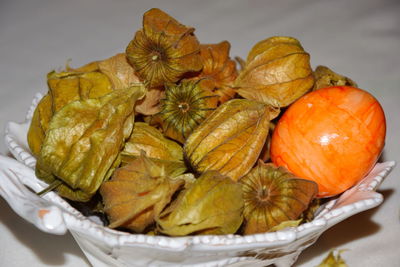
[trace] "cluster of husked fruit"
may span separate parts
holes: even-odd
[[[106,214],[107,226],[137,233],[163,234],[173,236],[204,234],[250,234],[275,230],[311,219],[319,198],[333,196],[341,193],[363,178],[376,162],[383,148],[385,136],[385,120],[383,111],[376,99],[349,79],[321,66],[313,70],[310,65],[310,56],[295,38],[278,36],[259,41],[251,50],[239,71],[229,55],[230,44],[226,41],[215,44],[200,44],[192,28],[183,25],[159,9],[151,9],[143,15],[143,28],[138,30],[124,52],[107,59],[93,62],[79,68],[66,67],[65,71],[48,73],[48,91],[36,108],[28,134],[28,141],[31,151],[37,159],[36,175],[50,185],[46,191],[53,190],[71,202],[96,203],[96,211]]]

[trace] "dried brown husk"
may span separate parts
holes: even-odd
[[[245,176],[239,181],[242,185],[243,195],[245,205],[244,208],[244,217],[245,221],[244,228],[244,234],[250,234],[266,232],[270,231],[276,226],[283,222],[297,220],[308,207],[310,203],[315,197],[318,191],[318,187],[315,182],[298,178],[281,167],[277,167],[272,164],[259,161],[257,165]]]
[[[265,143],[269,130],[270,120],[274,118],[278,115],[279,111],[263,103],[245,99],[232,99],[219,106],[189,137],[184,145],[184,154],[193,169],[199,172],[210,170],[216,170],[236,181],[250,170],[256,162]]]
[[[112,89],[123,89],[131,86],[141,82],[139,78],[135,73],[133,68],[128,62],[125,53],[117,53],[115,55],[105,59],[91,62],[87,64],[77,68],[71,68],[68,63],[65,70],[60,74],[75,73],[77,74],[82,73],[96,72],[101,73],[108,77],[111,83]]]
[[[208,117],[213,110],[218,106],[218,96],[214,94],[209,90],[202,83],[203,80],[184,80],[177,84],[166,84],[165,98],[161,99],[161,105],[160,112],[158,115],[164,135],[181,143],[184,143],[186,139],[204,119]]]
[[[321,65],[316,68],[314,72],[315,82],[313,89],[314,90],[316,90],[332,86],[345,86],[358,87],[358,86],[354,81],[349,78],[339,74],[333,71],[329,68]]]
[[[133,131],[130,137],[125,144],[124,150],[121,152],[122,156],[139,157],[143,150],[149,158],[153,158],[157,159],[166,160],[183,161],[183,150],[181,146],[177,143],[171,140],[166,138],[158,129],[144,122],[135,122]]]
[[[139,100],[135,109],[136,112],[147,116],[156,114],[160,112],[160,103],[161,99],[165,97],[165,95],[164,88],[149,88],[146,93],[145,97],[143,99]]]
[[[125,141],[130,135],[132,131],[134,118],[134,106],[137,99],[144,96],[146,90],[142,85],[124,89],[116,90],[100,98],[80,100],[72,102],[60,109],[52,118],[38,158],[38,166],[40,170],[36,171],[43,174],[43,179],[50,179],[53,175],[54,181],[46,181],[53,183],[60,183],[56,189],[60,195],[69,199],[79,201],[88,201],[98,189],[103,181],[109,177],[113,168],[118,165],[120,151]]]
[[[114,89],[123,89],[129,87],[133,85],[141,82],[139,78],[135,73],[134,70],[127,60],[125,53],[119,53],[109,58],[104,60],[98,61],[98,65],[99,71],[107,76],[110,80],[112,84]]]
[[[200,55],[200,45],[194,33],[194,29],[181,24],[169,15],[157,8],[153,8],[146,12],[143,17],[143,28],[135,33],[134,39],[129,44],[126,50],[128,60],[135,70],[137,74],[150,88],[162,86],[166,83],[176,82],[183,77],[186,73],[201,71],[202,65]]]
[[[313,73],[310,64],[310,58],[309,53],[305,52],[299,41],[291,37],[278,36],[269,38],[256,44],[249,53],[244,69],[240,72],[235,82],[238,94],[245,98],[263,102],[271,105],[275,107],[284,107],[289,105],[303,95],[312,88],[314,81]]]
[[[200,53],[203,65],[203,68],[200,74],[197,78],[204,79],[204,84],[219,96],[219,102],[223,103],[235,96],[236,92],[234,88],[233,89],[234,82],[238,75],[238,72],[236,68],[236,62],[229,57],[230,45],[229,41],[223,41],[217,44],[202,44],[200,47]]]
[[[232,234],[236,232],[242,223],[243,202],[241,189],[239,184],[231,180],[229,177],[222,175],[215,171],[206,171],[188,188],[180,193],[176,201],[168,208],[156,219],[158,232],[172,236],[178,236],[206,234]]]
[[[111,83],[113,89],[123,89],[129,87],[133,85],[141,82],[139,78],[135,73],[133,68],[128,62],[125,53],[117,53],[115,55],[105,59],[91,62],[87,64],[77,68],[71,68],[68,63],[65,70],[60,73],[79,73],[98,72],[103,74],[108,77]]]
[[[141,234],[146,228],[154,223],[155,219],[170,202],[175,192],[184,187],[185,183],[193,183],[194,177],[190,174],[183,174],[184,170],[179,172],[170,165],[155,161],[145,156],[144,151],[140,157],[115,171],[111,180],[107,181],[101,186],[100,191],[103,198],[104,209],[109,219],[110,223],[109,227],[114,228],[120,227],[128,229]]]
[[[114,89],[121,89],[129,87],[136,84],[141,83],[141,81],[135,72],[133,67],[129,64],[125,53],[119,53],[114,56],[104,60],[98,62],[99,71],[108,76],[112,83]],[[163,95],[163,88],[148,88],[145,97],[137,102],[134,110],[138,113],[146,115],[151,115],[156,114],[159,110],[159,102]]]

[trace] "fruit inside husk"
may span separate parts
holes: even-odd
[[[184,170],[177,171],[165,162],[157,161],[147,158],[144,152],[139,158],[116,170],[111,180],[104,182],[100,189],[104,204],[104,211],[108,216],[111,228],[122,227],[140,233],[153,223],[156,218],[170,201],[175,192],[185,184],[191,177],[187,175],[183,174]]]
[[[165,91],[165,98],[161,100],[161,110],[158,115],[161,120],[161,126],[165,135],[181,143],[184,143],[186,139],[209,114],[217,107],[218,101],[218,97],[202,85],[202,80],[195,81],[189,80],[184,80],[179,84],[167,84]]]
[[[243,218],[242,216],[243,202],[241,189],[239,184],[231,180],[229,177],[222,175],[215,171],[207,171],[202,174],[188,189],[184,191],[170,207],[163,212],[157,220],[158,231],[165,234],[173,236],[180,236],[192,234],[232,234],[236,232],[242,223]]]
[[[136,32],[135,36],[126,49],[126,53],[128,60],[140,78],[150,87],[157,87],[162,86],[166,83],[172,83],[176,82],[186,74],[188,73],[200,71],[203,66],[200,57],[200,45],[194,33],[194,28],[183,25],[167,14],[159,9],[153,8],[145,13],[143,17],[143,28]]]
[[[262,103],[245,99],[233,99],[224,103],[215,110],[188,138],[184,146],[185,157],[192,168],[198,172],[203,172],[207,170],[215,170],[223,174],[228,176],[235,181],[239,179],[249,171],[257,160],[264,145],[269,131],[270,120],[276,117],[279,112]]]
[[[202,44],[200,47],[200,54],[203,64],[203,68],[200,74],[194,79],[204,79],[204,84],[217,95],[220,103],[223,103],[235,96],[236,90],[233,88],[234,82],[238,74],[236,67],[236,62],[229,58],[230,44],[227,40],[217,44]]]
[[[235,86],[238,92],[242,97],[266,103],[275,107],[286,107],[302,96],[313,87],[314,81],[313,73],[310,64],[310,56],[303,48],[298,40],[292,37],[276,36],[265,39],[257,43],[251,50],[248,55],[246,63],[243,70],[239,74],[235,82]]]
[[[290,221],[298,219],[301,214],[307,209],[310,203],[316,195],[318,191],[317,183],[298,178],[281,167],[276,167],[272,164],[266,164],[260,161],[249,173],[240,180],[243,188],[245,226],[244,227],[244,234],[250,234],[270,231],[274,227],[286,221]]]
[[[93,196],[100,186],[109,176],[119,159],[118,155],[126,140],[129,136],[133,127],[133,115],[135,101],[145,95],[143,86],[138,86],[114,91],[100,98],[74,101],[66,105],[52,117],[41,148],[37,163],[44,176],[39,178],[47,179],[52,176],[55,181],[62,181],[61,185],[56,188],[57,192],[62,196],[72,200],[81,201],[87,201]]]
[[[183,161],[183,150],[181,146],[177,143],[167,138],[156,128],[146,123],[142,122],[135,122],[130,138],[126,141],[125,146],[121,154],[125,159],[129,157],[134,158],[139,157],[143,151],[149,157],[155,159],[166,160]]]

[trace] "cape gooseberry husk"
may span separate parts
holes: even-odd
[[[98,98],[110,93],[113,89],[112,85],[108,77],[104,74],[98,71],[97,64],[95,63],[91,63],[77,69],[72,69],[67,66],[67,70],[60,72],[52,71],[47,75],[48,93],[41,99],[36,108],[28,132],[28,144],[33,154],[37,157],[39,156],[42,144],[49,126],[50,121],[54,114],[60,110],[69,103],[80,100]]]
[[[42,144],[51,119],[53,115],[52,106],[52,98],[50,94],[46,94],[40,101],[37,106],[34,112],[27,136],[27,141],[30,149],[32,153],[35,157],[39,157]]]
[[[243,219],[242,213],[243,209],[243,204],[242,193],[240,184],[233,181],[227,176],[222,175],[216,171],[205,171],[193,183],[188,186],[186,190],[181,191],[174,202],[165,209],[156,220],[157,224],[157,230],[161,233],[172,236],[197,235],[207,235],[232,234],[236,232],[242,223]]]
[[[244,99],[231,99],[218,107],[202,124],[197,127],[187,139],[184,145],[184,157],[193,170],[199,173],[209,170],[214,170],[230,177],[232,180],[237,181],[248,172],[249,172],[256,162],[262,150],[269,132],[269,128],[270,120],[275,118],[279,114],[279,110],[273,108],[260,102]]]
[[[153,8],[145,13],[143,17],[143,28],[136,32],[135,36],[126,49],[126,54],[129,62],[133,67],[139,76],[150,88],[162,86],[165,82],[177,82],[183,75],[187,73],[200,71],[203,68],[200,56],[200,45],[194,33],[194,28],[183,25],[167,14],[159,9]]]
[[[200,53],[203,64],[203,68],[201,72],[197,78],[203,78],[205,79],[204,83],[214,92],[219,96],[219,102],[223,103],[234,97],[236,93],[236,91],[233,87],[234,82],[238,74],[236,67],[236,62],[230,58],[229,54],[230,50],[230,43],[227,41],[223,41],[217,44],[201,44],[200,49]]]
[[[262,102],[277,107],[285,107],[289,105],[299,98],[312,88],[314,81],[313,73],[310,63],[310,56],[303,48],[298,40],[292,37],[276,36],[264,40],[257,43],[251,50],[247,58],[244,68],[240,73],[235,82],[238,94],[245,98]]]
[[[179,85],[173,84],[166,85],[165,98],[161,100],[161,111],[159,114],[164,134],[169,137],[182,143],[184,143],[186,139],[190,134],[218,105],[218,97],[210,91],[202,86],[202,80],[195,81],[189,80],[183,80]]]
[[[244,215],[245,221],[244,230],[244,234],[251,234],[264,232],[268,232],[274,227],[286,221],[292,221],[298,219],[307,208],[318,192],[318,185],[314,182],[302,179],[296,177],[285,169],[269,163],[267,164],[261,161],[245,176],[239,181],[242,185],[244,203]]]
[[[135,122],[134,127],[132,133],[130,137],[126,142],[123,150],[121,154],[123,158],[129,157],[134,158],[139,156],[144,151],[149,158],[164,160],[168,160],[183,161],[183,150],[181,146],[177,143],[167,138],[156,128],[144,122]]]
[[[56,190],[60,196],[76,201],[86,202],[95,194],[102,183],[109,178],[114,168],[118,165],[120,151],[132,131],[134,120],[134,106],[137,99],[143,97],[145,89],[142,85],[114,91],[100,98],[80,100],[71,102],[55,113],[50,122],[37,160],[36,173],[38,177],[51,184],[49,188]]]
[[[317,90],[323,88],[333,86],[347,86],[358,87],[358,85],[354,81],[349,78],[339,74],[335,72],[329,68],[325,66],[317,66],[314,72],[315,81],[314,85],[313,90]]]
[[[103,199],[104,205],[104,210],[107,215],[110,222],[109,227],[113,228],[122,227],[140,233],[144,231],[149,225],[153,224],[155,219],[170,202],[175,192],[185,185],[186,182],[190,183],[194,182],[194,177],[190,174],[183,174],[185,169],[177,169],[172,165],[166,161],[154,160],[145,156],[144,151],[140,157],[117,169],[110,180],[103,183],[100,189],[100,193]]]

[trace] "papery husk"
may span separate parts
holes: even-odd
[[[299,41],[294,38],[278,36],[269,38],[256,44],[249,53],[244,69],[239,74],[235,82],[238,94],[245,98],[262,102],[277,107],[285,107],[289,105],[299,98],[312,88],[314,81],[313,73],[310,64],[310,58],[309,53],[305,52]]]
[[[93,61],[85,64],[85,65],[75,68],[73,68],[69,65],[70,61],[69,59],[68,61],[63,72],[72,72],[79,73],[94,72],[98,72],[99,70],[99,68],[98,61]]]
[[[34,112],[28,133],[27,141],[32,153],[35,157],[39,157],[41,148],[51,119],[55,113],[71,102],[93,98],[98,98],[107,94],[113,90],[113,85],[106,75],[100,72],[99,63],[95,61],[78,68],[71,68],[67,63],[66,70],[59,72],[53,71],[47,74],[48,92],[40,101]],[[50,172],[46,172],[44,167],[38,164],[36,171],[41,178],[47,182],[55,179]]]
[[[113,88],[111,83],[107,76],[97,71],[89,72],[56,72],[52,71],[47,76],[47,81],[49,89],[49,93],[52,98],[52,109],[54,113],[58,112],[62,108],[69,103],[80,100],[99,98],[111,92]]]
[[[341,256],[341,252],[342,253],[347,250],[343,249],[342,249],[337,251],[336,250],[336,254],[335,254],[335,250],[331,250],[329,253],[317,267],[349,267]]]
[[[194,33],[194,29],[181,24],[169,15],[157,8],[153,8],[146,12],[143,17],[143,28],[135,33],[134,38],[126,48],[126,52],[128,60],[135,70],[137,74],[150,88],[162,86],[166,83],[175,83],[187,73],[201,71],[202,65],[200,55],[200,45]]]
[[[242,215],[243,205],[242,192],[239,184],[231,180],[229,177],[222,175],[215,171],[207,171],[202,174],[189,188],[180,193],[176,201],[168,208],[156,219],[157,225],[157,231],[163,234],[174,236],[197,235],[205,234],[209,235],[213,234],[217,235],[222,234],[232,234],[236,232],[240,226],[243,219]]]
[[[253,46],[248,55],[246,59],[247,63],[245,64],[248,64],[248,62],[252,62],[254,59],[268,50],[276,46],[277,45],[284,44],[296,46],[296,47],[291,48],[295,50],[292,51],[299,51],[303,50],[301,46],[301,44],[296,38],[284,36],[275,36],[268,38],[258,42],[257,44]],[[267,55],[274,57],[274,55],[272,54],[268,54],[263,56],[269,56]],[[283,49],[287,49],[287,47],[285,48]]]
[[[181,143],[184,143],[186,139],[204,119],[208,117],[211,113],[218,105],[218,97],[202,84],[203,80],[184,80],[177,84],[166,84],[165,98],[161,99],[160,113],[158,115],[164,135]]]
[[[123,89],[142,82],[136,74],[132,66],[128,62],[125,53],[119,53],[109,58],[104,60],[98,61],[98,65],[99,71],[107,76],[110,80],[112,84],[114,89]]]
[[[137,86],[124,89],[116,90],[100,98],[80,100],[72,102],[65,106],[52,117],[38,159],[38,165],[44,178],[49,179],[49,174],[54,175],[54,182],[61,183],[56,189],[60,196],[77,201],[88,201],[98,189],[103,181],[111,175],[111,170],[119,164],[119,153],[125,141],[131,135],[134,119],[134,107],[136,100],[144,96],[146,89],[142,86]]]
[[[253,166],[257,160],[268,136],[270,120],[274,118],[278,115],[279,111],[259,102],[245,99],[232,99],[219,106],[189,137],[184,145],[184,155],[194,170],[201,172],[208,170],[216,170],[236,181],[247,173]]]
[[[186,182],[192,183],[194,179],[193,175],[183,174],[184,170],[178,172],[164,161],[164,164],[146,157],[144,151],[140,157],[115,171],[111,180],[104,183],[100,189],[104,204],[104,209],[110,221],[109,227],[114,228],[120,227],[128,229],[141,234],[149,225],[153,224],[155,219],[170,202],[175,192],[184,186]]]
[[[149,88],[144,98],[138,101],[137,105],[135,109],[136,112],[147,116],[156,114],[160,112],[160,102],[165,96],[164,88]]]
[[[236,92],[234,88],[233,89],[234,82],[238,75],[238,72],[236,68],[236,62],[229,58],[230,44],[228,41],[223,41],[217,44],[200,44],[200,54],[203,64],[203,68],[200,74],[196,79],[204,79],[203,84],[219,96],[219,102],[223,103],[235,96]]]
[[[112,85],[107,76],[99,72],[97,62],[94,62],[77,69],[73,69],[68,66],[66,71],[58,72],[53,71],[47,74],[48,92],[40,101],[34,112],[28,133],[28,137],[27,139],[30,149],[35,157],[39,156],[42,143],[45,137],[49,122],[54,114],[66,105],[74,101],[100,97],[107,94],[113,90]]]
[[[244,234],[251,234],[272,231],[278,225],[284,222],[298,220],[302,214],[308,207],[310,203],[315,197],[318,191],[318,187],[315,182],[298,178],[281,167],[277,167],[270,163],[266,164],[259,160],[258,165],[239,181],[242,185],[244,204],[244,215],[245,223],[243,228]]]
[[[135,122],[133,130],[130,138],[126,141],[124,149],[121,154],[124,156],[139,157],[143,150],[149,158],[153,158],[162,160],[166,160],[183,161],[183,150],[181,146],[177,143],[169,139],[165,138],[163,134],[156,128],[146,123],[142,122]]]
[[[170,170],[174,170],[175,171],[171,171],[171,175],[178,175],[187,171],[187,167],[184,161],[172,159],[168,160],[169,159],[163,159],[153,158],[147,157],[153,162],[158,165],[160,165],[164,166]],[[121,153],[120,156],[121,157],[121,161],[120,165],[121,167],[131,163],[132,162],[136,161],[140,156],[125,155]],[[141,151],[145,154],[147,152]]]
[[[357,89],[358,85],[354,81],[349,78],[339,74],[333,71],[329,68],[321,65],[316,68],[314,72],[315,82],[313,89],[314,90],[316,90],[332,86],[347,86],[356,87]]]
[[[30,126],[28,130],[27,139],[28,144],[32,153],[36,158],[40,153],[41,147],[46,134],[47,129],[51,119],[53,115],[52,106],[52,102],[51,95],[47,94],[40,100],[34,112]]]
[[[114,89],[121,89],[129,87],[142,82],[136,74],[133,67],[129,64],[125,53],[119,53],[114,56],[104,60],[98,62],[99,71],[108,76],[112,83]],[[135,112],[146,115],[151,115],[156,114],[159,110],[159,104],[160,100],[163,96],[163,89],[157,88],[148,88],[145,97],[140,100],[138,100],[135,106]]]
[[[136,74],[133,67],[129,64],[125,53],[117,53],[117,54],[109,58],[102,60],[92,62],[79,68],[74,69],[67,66],[67,71],[81,72],[94,71],[102,73],[109,78],[113,89],[123,89],[128,87],[137,85],[143,83]],[[155,114],[159,111],[158,106],[159,101],[162,96],[162,90],[159,88],[148,88],[148,90],[145,97],[137,101],[135,107],[135,111],[142,114],[149,115]]]
[[[125,53],[117,53],[115,55],[105,59],[91,62],[83,66],[76,68],[71,68],[67,63],[66,70],[60,73],[80,73],[97,72],[105,75],[110,81],[113,89],[123,89],[142,82],[139,78],[135,73],[133,67],[128,63],[127,58]]]

